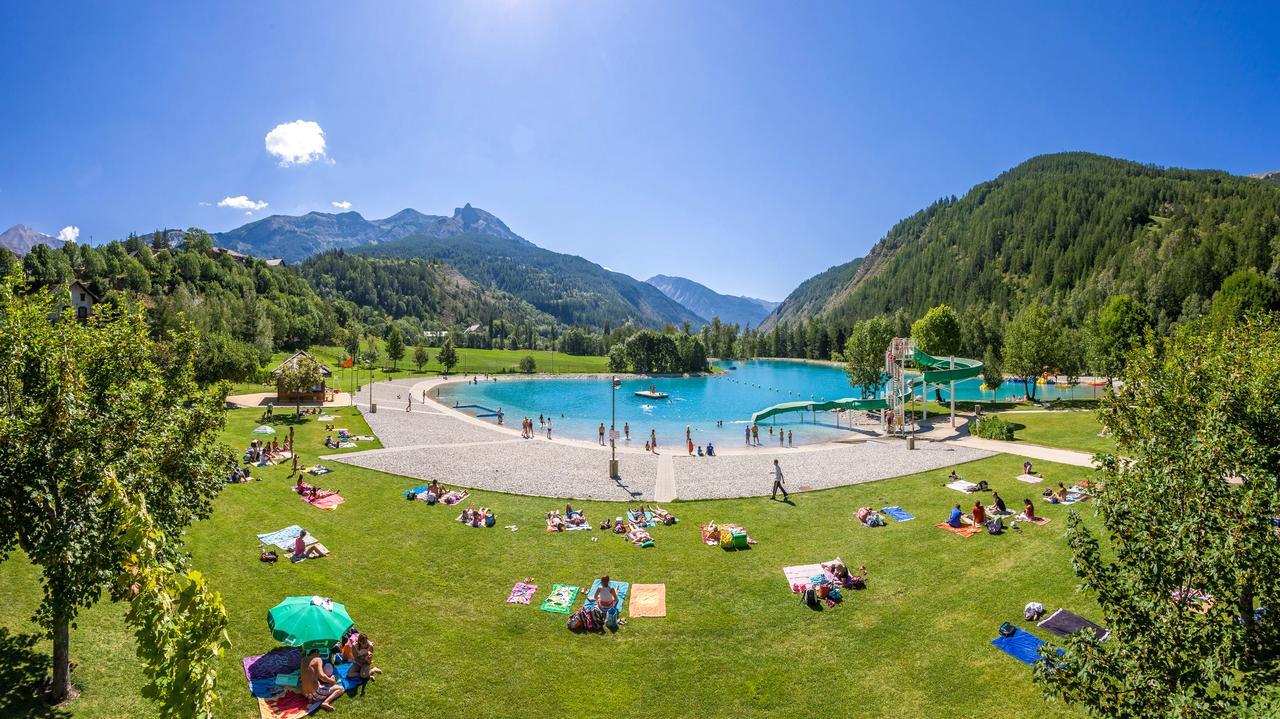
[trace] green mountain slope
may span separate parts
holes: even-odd
[[[914,318],[937,304],[1007,315],[1032,298],[1040,298],[1075,323],[1113,294],[1128,293],[1145,303],[1161,327],[1200,314],[1227,274],[1249,267],[1273,274],[1280,270],[1280,190],[1262,182],[1217,171],[1166,169],[1085,153],[1065,153],[1036,157],[969,191],[964,197],[941,200],[895,225],[863,260],[833,268],[801,285],[769,318],[767,326],[823,317],[840,324],[899,310]]]

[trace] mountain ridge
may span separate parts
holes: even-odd
[[[38,231],[19,223],[0,233],[0,247],[8,250],[19,256],[24,255],[37,245],[43,244],[52,247],[61,247],[61,242],[55,237]]]
[[[754,327],[759,325],[779,303],[745,296],[726,295],[688,278],[658,274],[644,281],[657,288],[667,296],[706,321],[718,316],[723,323]]]

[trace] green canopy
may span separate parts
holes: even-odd
[[[338,642],[353,623],[344,605],[323,597],[307,596],[296,596],[287,598],[268,611],[267,622],[273,637],[284,644],[306,648],[324,648]]]

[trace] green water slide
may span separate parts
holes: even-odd
[[[904,395],[909,396],[925,384],[941,385],[977,377],[983,373],[982,361],[966,358],[934,357],[915,348],[911,359],[923,371],[908,381]],[[889,401],[885,398],[861,399],[846,398],[827,401],[798,401],[781,403],[755,412],[752,416],[752,424],[757,424],[765,419],[786,413],[799,412],[841,410],[867,411],[889,409]]]

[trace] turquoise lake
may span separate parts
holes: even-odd
[[[744,445],[743,433],[753,413],[780,402],[858,397],[841,369],[826,365],[781,361],[751,360],[719,363],[727,372],[701,377],[637,379],[624,379],[616,397],[616,425],[620,434],[627,422],[631,428],[632,446],[642,446],[650,431],[656,432],[660,447],[672,448],[682,446],[686,427],[690,428],[696,445],[712,442],[721,447]],[[610,424],[610,381],[606,378],[578,378],[522,379],[501,375],[497,382],[447,385],[439,389],[439,400],[447,404],[474,404],[504,411],[506,426],[516,428],[524,416],[532,417],[537,431],[539,414],[553,419],[553,435],[595,441],[600,423]],[[763,422],[760,431],[762,444],[778,440],[767,433],[770,427],[793,431],[796,444],[827,441],[849,435],[850,429],[835,426],[835,415],[819,411],[816,424],[812,413],[783,415]],[[956,396],[959,400],[1012,401],[1023,396],[1022,382],[1007,382],[994,393],[980,390],[980,379],[957,383]],[[1037,388],[1037,398],[1050,399],[1061,397],[1087,398],[1093,396],[1094,388],[1082,384],[1069,391],[1043,385]],[[635,397],[634,392],[651,387],[670,395],[666,400]],[[949,398],[947,387],[941,387],[944,401]],[[466,409],[474,415],[484,410]]]

